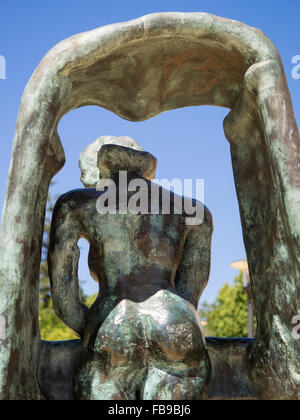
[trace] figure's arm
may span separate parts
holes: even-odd
[[[67,203],[62,196],[58,201],[54,209],[52,218],[48,258],[49,275],[51,286],[54,310],[58,317],[79,336],[83,338],[83,333],[86,315],[88,308],[82,303],[80,293],[78,278],[78,264],[80,253],[77,243],[80,238],[81,230],[80,224],[72,214]]]
[[[175,284],[180,295],[192,303],[195,307],[197,309],[200,298],[208,282],[210,271],[211,249],[211,241],[213,230],[213,221],[210,212],[205,207],[205,214],[203,223],[198,226],[187,226],[187,232],[181,262],[176,273]]]

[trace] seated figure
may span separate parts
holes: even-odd
[[[186,213],[178,214],[175,210],[175,194],[170,192],[171,210],[167,215],[162,209],[163,188],[159,187],[159,202],[155,214],[134,214],[120,210],[120,176],[126,172],[127,184],[134,180],[145,181],[150,192],[157,165],[155,157],[141,150],[140,146],[132,139],[123,137],[108,140],[103,137],[84,151],[80,161],[83,184],[91,188],[74,190],[59,198],[53,213],[48,261],[54,307],[57,314],[83,341],[82,351],[74,379],[76,398],[86,400],[179,400],[202,399],[207,398],[210,376],[210,362],[201,331],[197,308],[199,299],[208,281],[210,266],[210,255],[212,228],[212,216],[205,207],[202,224],[186,225]],[[77,245],[79,238],[85,238],[90,244],[88,263],[92,277],[99,283],[99,295],[90,309],[86,308],[81,301],[78,283],[78,262],[80,253]],[[99,199],[107,191],[94,188],[99,178],[107,178],[115,183],[117,193],[115,214],[98,211]],[[135,193],[129,190],[127,200]],[[151,196],[149,192],[149,210],[151,207]]]

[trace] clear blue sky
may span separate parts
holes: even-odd
[[[268,35],[278,48],[283,60],[292,97],[297,121],[300,122],[300,81],[291,78],[292,57],[300,54],[300,34],[299,30],[300,0],[218,0],[194,1],[184,0],[148,1],[44,0],[0,0],[0,55],[5,56],[7,63],[7,80],[0,80],[0,135],[2,148],[0,156],[0,207],[3,205],[13,137],[19,104],[25,85],[41,59],[56,43],[74,34],[112,23],[130,20],[149,13],[165,11],[206,12],[241,21],[261,29]],[[228,144],[222,131],[222,122],[229,110],[210,107],[187,108],[166,113],[143,123],[133,123],[124,121],[108,111],[91,106],[71,112],[60,122],[59,131],[67,156],[67,163],[56,179],[55,193],[59,194],[81,186],[77,162],[79,154],[85,146],[101,135],[128,135],[137,139],[145,149],[157,156],[159,163],[157,177],[162,178],[205,178],[206,204],[214,215],[215,225],[210,282],[201,300],[212,301],[224,282],[232,282],[237,271],[230,268],[230,262],[245,257],[238,209],[232,173]],[[94,293],[97,287],[89,277],[86,261],[88,247],[84,244],[80,266],[80,277],[87,280],[84,288],[87,293]]]

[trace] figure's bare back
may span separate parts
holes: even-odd
[[[163,395],[167,398],[191,398],[195,396],[194,387],[199,388],[199,396],[203,396],[207,387],[210,372],[208,356],[202,338],[196,310],[200,296],[208,280],[210,261],[210,243],[212,231],[212,220],[209,211],[205,210],[203,224],[192,226],[186,224],[187,216],[182,210],[184,198],[170,193],[166,200],[167,190],[159,188],[159,194],[152,201],[152,187],[157,188],[151,182],[155,173],[156,159],[150,154],[126,150],[117,146],[106,146],[98,156],[99,167],[107,177],[101,179],[114,187],[112,196],[109,189],[102,192],[92,189],[71,191],[60,198],[53,211],[49,248],[49,273],[55,310],[62,320],[83,339],[83,347],[77,371],[77,398],[135,398],[137,390],[142,399],[156,399]],[[93,278],[99,282],[100,290],[97,299],[89,310],[81,301],[78,284],[78,263],[80,255],[78,244],[80,238],[86,238],[90,242],[89,265]],[[126,360],[127,349],[144,349],[136,356],[137,366],[130,357]],[[132,183],[138,185],[142,195],[138,199],[127,191],[133,191]],[[111,196],[117,207],[107,209],[105,203]],[[132,213],[132,201],[143,210],[136,215]],[[126,372],[129,368],[135,378],[132,382]],[[128,184],[123,182],[123,168],[126,172]],[[120,343],[122,352],[114,348]],[[104,336],[107,332],[109,340],[105,343]],[[117,369],[106,375],[112,366]],[[125,360],[125,366],[121,364],[120,357]],[[170,205],[169,210],[165,208],[166,201]],[[103,388],[111,390],[106,395]],[[166,382],[170,392],[166,393]],[[117,385],[118,390],[110,392]],[[113,330],[120,327],[119,333]],[[127,200],[124,204],[124,192]],[[99,383],[104,385],[100,390]],[[137,332],[135,336],[130,333]]]
[[[200,296],[208,280],[210,264],[210,242],[212,230],[212,220],[209,211],[205,209],[205,216],[202,226],[185,226],[186,215],[172,214],[137,214],[100,214],[97,210],[97,202],[103,193],[92,189],[82,189],[69,192],[59,199],[53,213],[49,252],[50,275],[56,311],[72,329],[81,336],[92,337],[113,308],[124,298],[136,302],[142,302],[161,290],[168,290],[188,300],[196,307]],[[99,282],[100,293],[92,308],[88,310],[82,304],[78,290],[78,274],[77,269],[80,253],[77,243],[80,238],[86,238],[90,244],[89,267],[93,278]],[[59,298],[63,293],[69,294],[72,304]],[[64,278],[64,282],[59,282],[59,278]]]
[[[122,215],[118,214],[114,215],[110,214],[102,215],[97,214],[87,222],[89,226],[89,232],[86,238],[90,243],[89,266],[93,277],[99,282],[100,286],[105,283],[108,290],[116,292],[116,287],[122,298],[140,301],[151,296],[159,290],[169,288],[175,289],[174,279],[177,268],[180,262],[187,228],[184,223],[184,218],[179,215],[134,215],[130,214]],[[136,288],[140,288],[138,293],[134,293]]]

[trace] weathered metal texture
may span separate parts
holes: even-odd
[[[253,345],[253,339],[239,338],[218,338],[206,337],[206,343],[212,367],[212,374],[209,399],[220,400],[251,399],[258,399],[260,394],[248,377],[246,362],[247,349]]]
[[[245,245],[247,252],[251,281],[257,318],[257,330],[255,344],[250,348],[247,360],[249,374],[255,384],[259,387],[262,398],[275,399],[300,399],[300,341],[295,339],[292,334],[292,320],[300,311],[300,153],[300,139],[284,74],[278,62],[267,61],[253,66],[246,73],[243,93],[224,122],[225,132],[231,144],[231,152]]]
[[[161,290],[143,302],[137,303],[126,299],[121,301],[110,313],[101,326],[98,332],[93,351],[83,351],[78,368],[76,372],[75,389],[77,399],[90,400],[198,400],[207,398],[209,389],[210,369],[210,363],[201,333],[199,317],[193,305],[168,290]]]
[[[81,350],[82,344],[81,340],[70,340],[72,341],[52,342],[47,342],[43,341],[41,344],[38,374],[38,381],[43,397],[48,400],[75,400],[74,389],[74,373],[77,365]]]
[[[83,349],[80,359],[80,367],[75,377],[77,399],[88,399],[202,399],[207,397],[210,380],[210,363],[202,337],[199,318],[196,310],[199,299],[208,281],[210,266],[210,253],[212,230],[212,217],[208,210],[204,209],[204,221],[199,225],[187,225],[183,197],[176,196],[182,204],[182,214],[175,214],[175,194],[157,186],[156,214],[150,214],[153,205],[152,194],[154,185],[149,179],[154,179],[157,161],[150,153],[117,145],[103,145],[98,155],[99,172],[102,176],[114,181],[116,197],[116,214],[102,214],[97,211],[99,199],[107,194],[105,190],[85,189],[72,191],[60,197],[53,212],[50,236],[48,262],[54,308],[58,316],[83,339]],[[90,272],[99,285],[99,295],[89,311],[80,300],[77,268],[79,255],[77,244],[80,238],[84,238],[90,243],[89,264]],[[145,214],[124,213],[124,192],[126,208],[137,193],[128,187],[132,180],[144,183],[146,205]],[[170,197],[170,212],[164,215],[165,196]],[[126,179],[121,179],[126,172]]]
[[[88,145],[85,149],[81,154],[79,160],[79,165],[81,172],[81,181],[86,188],[95,188],[99,182],[100,176],[99,169],[97,163],[98,153],[102,146],[106,144],[112,144],[121,145],[128,148],[134,148],[132,149],[143,151],[143,149],[136,140],[130,137],[126,136],[117,137],[113,136],[102,136],[94,141],[92,144]]]
[[[258,399],[258,393],[251,383],[247,375],[246,360],[246,356],[247,348],[252,345],[254,339],[236,339],[206,338],[206,345],[212,368],[212,377],[208,399],[211,400],[253,400]],[[61,342],[55,343],[43,342],[39,365],[39,381],[43,394],[46,399],[69,400],[75,400],[73,381],[82,343],[83,342],[74,340],[70,342]],[[135,397],[140,397],[141,395],[138,388]]]
[[[74,108],[90,104],[105,107],[123,118],[134,121],[141,121],[168,110],[193,105],[214,105],[232,108],[225,122],[225,133],[231,144],[233,165],[258,321],[257,337],[248,359],[249,372],[265,398],[300,398],[300,373],[299,368],[300,342],[291,338],[291,318],[299,313],[300,231],[299,209],[300,193],[299,134],[283,67],[277,50],[268,38],[260,31],[237,22],[201,13],[161,13],[147,16],[130,22],[112,25],[72,37],[59,44],[50,51],[35,71],[24,92],[19,112],[1,227],[0,254],[0,398],[41,398],[37,380],[37,367],[40,344],[38,321],[38,284],[44,213],[49,181],[64,164],[64,154],[56,128],[63,115]]]

